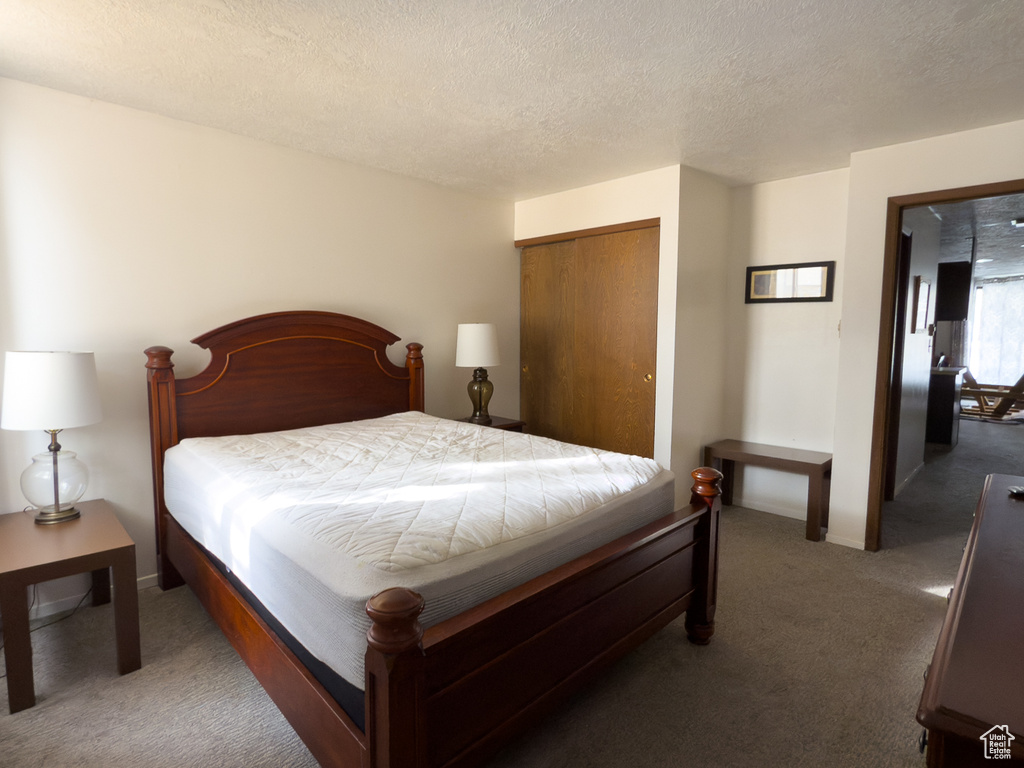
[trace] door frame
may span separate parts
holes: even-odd
[[[875,552],[881,548],[882,509],[885,492],[886,465],[895,446],[890,446],[889,436],[893,412],[893,392],[892,382],[894,363],[896,317],[899,300],[899,255],[902,232],[902,216],[904,208],[960,202],[977,199],[1024,193],[1024,179],[1007,181],[891,197],[887,200],[887,209],[881,297],[881,311],[877,357],[866,527],[865,532],[865,549]]]
[[[906,322],[906,311],[910,301],[910,269],[913,234],[903,232],[901,221],[900,242],[897,270],[898,274],[895,292],[896,303],[894,317],[893,352],[891,356],[890,389],[887,424],[884,501],[892,500],[896,496],[897,486],[897,457],[899,449],[899,429],[902,410],[903,370],[903,359],[905,344]]]
[[[514,240],[514,247],[519,248],[557,243],[587,237],[603,235],[656,227],[660,227],[661,221],[660,217],[631,221],[585,229],[558,233],[530,238]]]

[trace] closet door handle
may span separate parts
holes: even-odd
[[[653,375],[649,373],[643,377],[644,382],[650,383],[653,379]]]

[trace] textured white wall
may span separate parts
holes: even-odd
[[[849,171],[845,169],[733,189],[733,232],[728,283],[726,406],[726,437],[809,450],[832,451],[839,344]],[[837,271],[833,302],[748,305],[744,303],[746,266],[835,260]],[[807,484],[802,476],[753,467],[738,469],[735,503],[805,520]]]
[[[96,351],[105,415],[101,424],[63,432],[61,442],[91,466],[90,496],[110,499],[137,545],[140,578],[155,573],[145,376],[143,349],[156,343],[176,348],[179,374],[195,373],[206,361],[206,352],[190,349],[189,338],[246,315],[289,309],[331,310],[366,318],[402,336],[391,357],[400,364],[408,340],[425,344],[427,411],[440,416],[468,416],[467,371],[453,367],[457,323],[483,320],[498,324],[504,364],[490,371],[495,385],[492,413],[518,415],[518,254],[513,245],[513,204],[454,192],[427,183],[362,168],[226,133],[0,78],[0,349],[83,349]],[[0,431],[0,510],[12,511],[25,505],[17,480],[32,454],[46,448],[46,435]]]
[[[703,172],[684,167],[680,174],[679,217],[679,247],[677,283],[675,366],[672,449],[673,469],[677,474],[677,501],[688,501],[692,481],[688,472],[703,463],[703,445],[721,436],[728,405],[724,400],[723,383],[729,375],[726,356],[729,341],[725,327],[728,314],[726,282],[731,212],[730,189],[719,180]]]
[[[843,288],[843,317],[839,364],[829,541],[863,547],[865,538],[870,467],[872,424],[885,236],[886,202],[891,197],[1024,178],[1024,120],[980,129],[856,153],[851,156],[847,236]]]

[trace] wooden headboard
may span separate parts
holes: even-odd
[[[422,344],[408,343],[405,368],[394,365],[387,357],[386,348],[400,339],[395,334],[364,320],[331,312],[295,311],[260,315],[230,323],[191,340],[212,353],[207,368],[195,376],[179,379],[174,376],[171,349],[159,346],[147,348],[151,444],[158,539],[158,549],[162,549],[165,508],[163,498],[163,466],[164,452],[184,438],[274,431],[356,420],[424,408],[424,381]]]

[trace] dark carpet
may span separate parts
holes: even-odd
[[[914,720],[924,672],[931,656],[985,474],[1023,472],[1024,426],[964,421],[956,449],[929,447],[925,467],[883,514],[883,551],[873,554],[803,539],[803,522],[736,507],[725,509],[722,523],[719,613],[715,638],[707,648],[688,644],[680,620],[659,633],[539,727],[512,743],[490,763],[490,768],[572,768],[726,766],[924,766],[917,744],[921,729]],[[86,608],[33,634],[37,706],[15,715],[0,714],[0,765],[15,768],[150,766],[284,767],[316,764],[187,589],[163,593],[154,589],[140,592],[144,668],[120,678],[115,672],[111,607]],[[0,701],[6,701],[6,684],[0,680]]]

